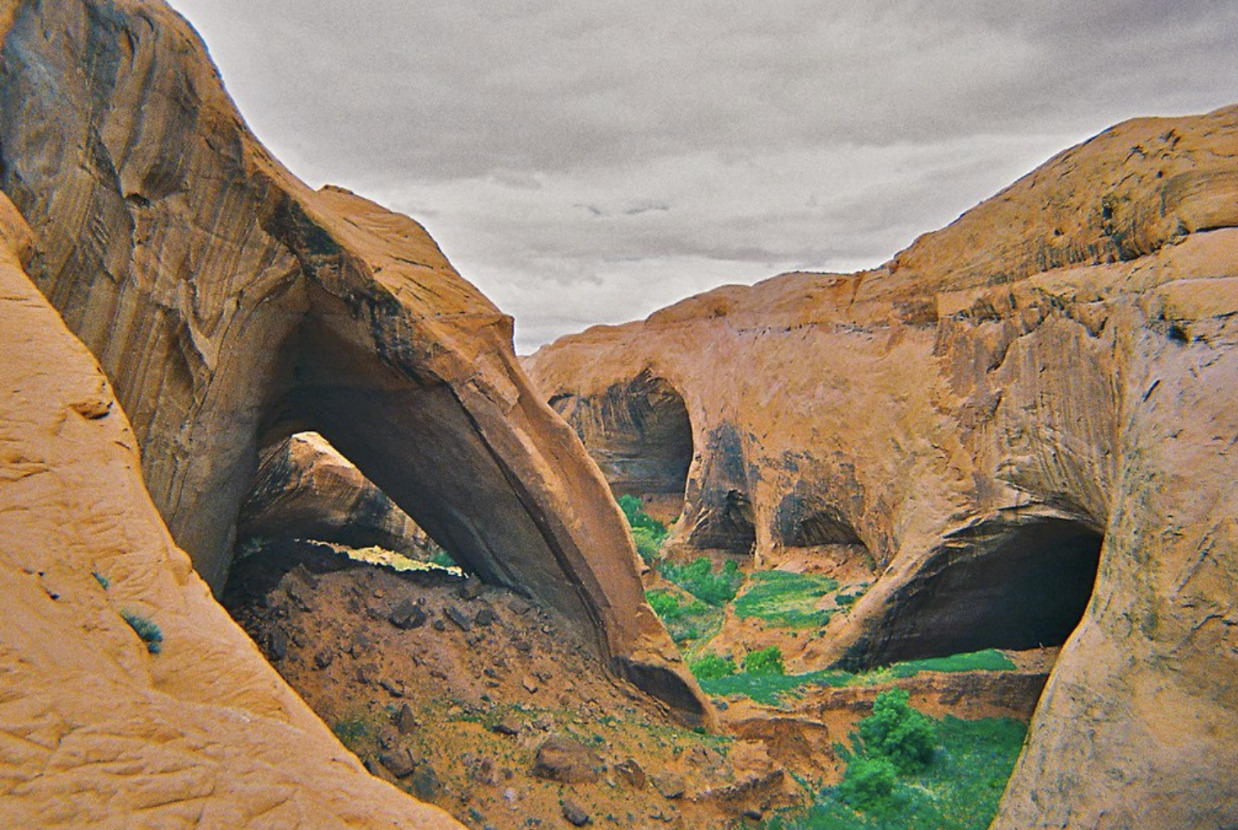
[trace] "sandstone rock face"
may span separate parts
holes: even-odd
[[[1238,634],[1235,500],[1238,418],[1238,107],[1193,118],[1132,120],[1060,155],[941,231],[926,235],[879,270],[850,275],[786,274],[753,287],[720,287],[625,326],[595,328],[545,348],[527,362],[532,378],[589,444],[603,434],[600,462],[620,431],[633,447],[646,439],[621,419],[579,414],[622,411],[630,389],[671,388],[682,399],[690,421],[693,453],[686,483],[681,543],[744,550],[771,564],[798,550],[824,562],[857,556],[871,562],[875,583],[849,616],[837,616],[815,647],[820,663],[868,664],[983,648],[1065,644],[1033,721],[1030,738],[994,825],[999,828],[1228,826],[1238,822]]]
[[[263,452],[256,482],[242,508],[238,523],[238,538],[296,538],[334,542],[358,548],[376,545],[417,558],[425,558],[433,543],[414,521],[317,433],[299,433]]]
[[[459,828],[443,811],[421,804],[369,775],[268,665],[252,642],[219,607],[183,552],[177,549],[144,488],[135,436],[99,366],[22,271],[33,240],[11,203],[0,195],[0,495],[5,544],[0,548],[0,595],[7,623],[0,630],[0,671],[4,678],[0,707],[0,826],[88,828],[130,826],[201,827]],[[157,626],[160,650],[154,654],[137,634],[142,618]]]
[[[697,687],[643,597],[632,543],[600,475],[573,434],[529,388],[511,349],[511,321],[457,274],[419,224],[337,188],[312,192],[280,166],[246,129],[192,29],[157,0],[75,0],[66,4],[8,0],[0,17],[6,28],[0,61],[0,184],[35,231],[31,277],[103,366],[130,418],[143,453],[143,473],[154,502],[206,581],[218,592],[227,576],[239,507],[254,482],[260,451],[299,431],[318,431],[459,561],[484,579],[536,595],[593,634],[599,652],[617,672],[656,694],[688,720],[708,720]]]

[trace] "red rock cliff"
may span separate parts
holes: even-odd
[[[838,617],[810,653],[820,663],[867,664],[995,646],[1023,648],[1065,642],[994,827],[1226,827],[1238,821],[1238,653],[1235,649],[1238,531],[1235,526],[1238,413],[1238,107],[1194,118],[1132,120],[1061,154],[943,230],[924,236],[880,270],[850,275],[788,274],[752,287],[722,287],[658,312],[642,323],[592,329],[543,348],[525,364],[547,398],[573,423],[617,487],[656,493],[633,469],[678,470],[684,499],[680,541],[700,548],[724,548],[775,561],[800,548],[818,557],[868,556],[876,582],[849,617]],[[684,412],[673,443],[651,424],[671,421]]]

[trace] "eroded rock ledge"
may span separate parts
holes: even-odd
[[[995,828],[1080,827],[1225,826],[1238,822],[1238,653],[1235,648],[1238,532],[1235,528],[1238,412],[1238,107],[1192,118],[1132,120],[1058,156],[943,230],[924,236],[882,268],[854,275],[789,273],[751,287],[725,286],[659,311],[643,322],[591,329],[540,350],[525,364],[546,398],[559,406],[604,465],[623,419],[598,424],[590,413],[622,412],[634,389],[659,384],[677,391],[689,416],[694,453],[685,485],[680,544],[752,551],[759,561],[867,555],[878,579],[849,617],[837,617],[817,646],[818,662],[858,665],[985,647],[1025,648],[1064,642]]]

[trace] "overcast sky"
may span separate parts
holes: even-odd
[[[230,91],[259,138],[309,185],[340,184],[422,221],[460,271],[517,320],[517,349],[522,352],[593,323],[637,319],[666,304],[725,282],[753,282],[789,269],[853,270],[882,263],[920,234],[942,226],[1054,154],[1128,116],[1200,113],[1238,101],[1238,0],[1019,0],[748,0],[609,0],[171,0],[203,35]]]

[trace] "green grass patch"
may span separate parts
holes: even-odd
[[[749,653],[743,659],[743,668],[745,673],[752,677],[781,676],[785,674],[781,651],[779,647],[775,645]]]
[[[829,619],[833,609],[818,608],[821,598],[838,590],[838,581],[828,577],[774,570],[755,572],[750,575],[751,583],[749,588],[735,600],[735,613],[742,618],[758,618],[789,628],[813,628],[823,626]]]
[[[734,599],[739,588],[744,580],[743,574],[739,572],[738,565],[734,560],[727,561],[720,569],[715,569],[709,558],[702,556],[685,565],[665,561],[659,567],[660,573],[668,580],[709,605],[720,607]]]
[[[850,787],[826,788],[819,793],[816,804],[806,812],[775,817],[767,825],[768,830],[880,830],[886,828],[917,830],[985,830],[992,820],[1023,743],[1027,726],[1013,719],[987,719],[968,721],[949,716],[935,723],[939,742],[932,761],[922,772],[898,777],[888,791],[884,792],[889,776],[878,769],[859,768]],[[849,796],[856,809],[843,800]],[[879,767],[879,762],[867,766]]]
[[[724,615],[723,610],[706,604],[695,598],[685,601],[681,595],[672,591],[657,589],[646,592],[646,599],[655,612],[662,620],[673,640],[679,644],[706,639],[713,636],[721,626]]]
[[[860,673],[854,673],[836,669],[829,669],[795,675],[761,675],[744,672],[729,676],[698,679],[703,690],[711,696],[742,695],[762,704],[776,706],[783,695],[800,693],[809,686],[839,687],[857,685],[871,685],[911,677],[923,671],[953,672],[983,670],[1013,670],[1016,665],[999,650],[990,649],[982,651],[929,659],[908,661]]]
[[[1001,671],[1016,669],[1016,664],[1000,650],[988,649],[980,651],[927,659],[907,661],[894,664],[888,668],[895,678],[903,678],[912,676],[922,671],[951,672],[974,671],[982,670]]]
[[[689,667],[695,677],[699,679],[714,679],[729,676],[736,674],[737,669],[734,659],[729,656],[721,656],[708,651],[700,659],[693,661],[689,661]]]

